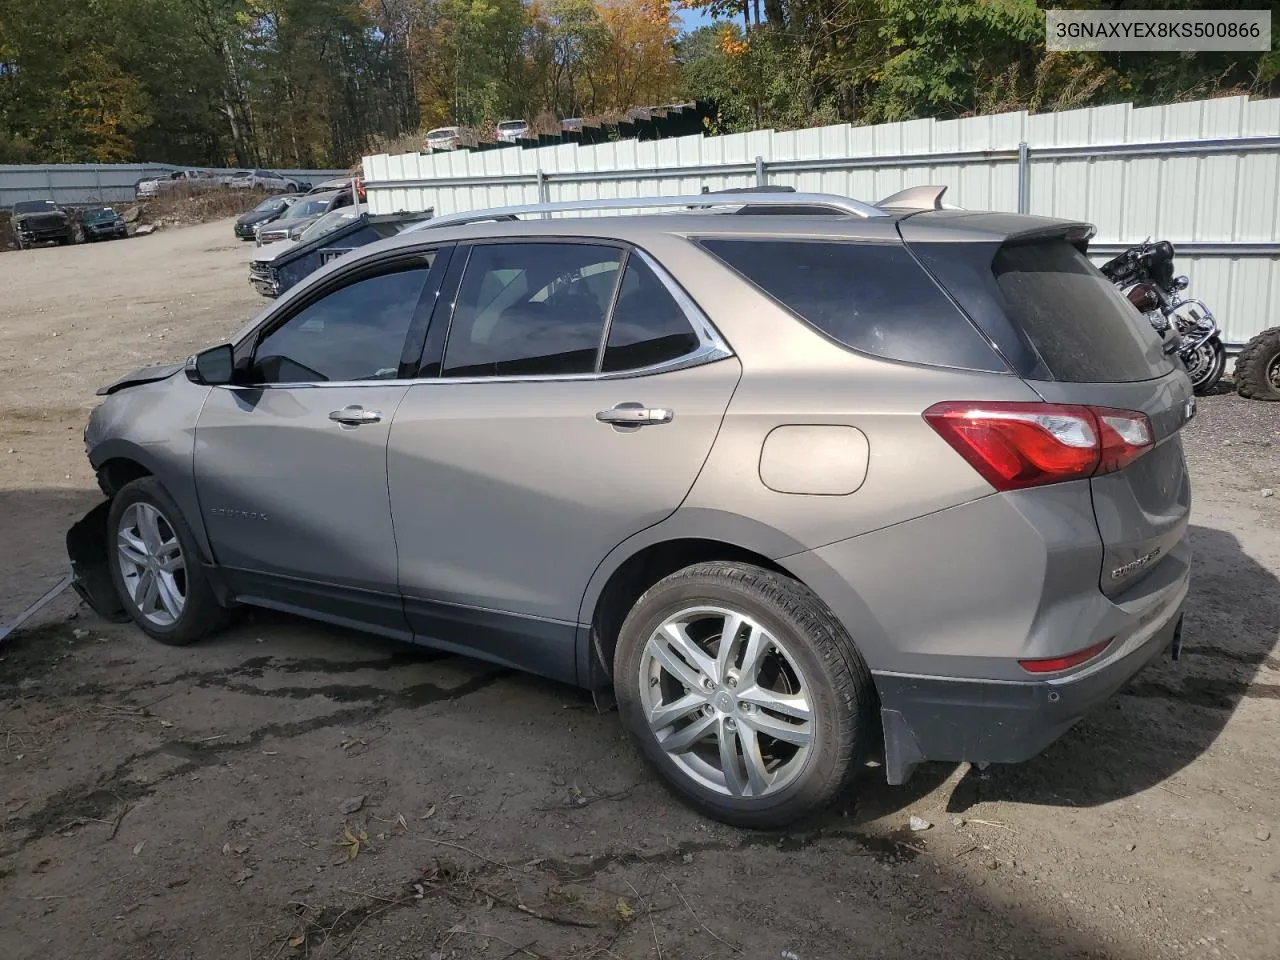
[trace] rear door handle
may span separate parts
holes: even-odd
[[[628,426],[638,427],[644,425],[670,423],[674,417],[674,411],[667,408],[647,408],[643,404],[632,402],[621,403],[610,409],[597,412],[596,419],[601,422],[623,427]]]
[[[376,410],[366,410],[358,405],[350,405],[342,409],[329,412],[329,419],[342,425],[353,426],[379,422],[382,418],[381,412]]]

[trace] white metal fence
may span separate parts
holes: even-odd
[[[97,203],[110,204],[134,200],[134,185],[138,180],[151,176],[164,176],[183,167],[167,164],[63,164],[33,165],[0,165],[0,209],[8,209],[19,201],[51,199],[60,204],[75,205]],[[346,175],[344,170],[292,170],[278,169],[279,173],[313,183]],[[201,168],[217,174],[228,174],[244,168],[220,169]]]
[[[625,141],[599,145],[372,156],[364,158],[365,179],[373,212],[434,209],[437,214],[538,201],[691,194],[701,190],[769,183],[875,201],[912,184],[948,184],[947,201],[971,209],[1018,211],[1090,221],[1099,228],[1092,248],[1101,260],[1148,236],[1172,241],[1178,252],[1177,270],[1192,277],[1189,293],[1204,299],[1224,326],[1226,340],[1238,344],[1280,320],[1274,301],[1280,297],[1280,101],[1233,97],[1147,108],[1125,104],[1038,115],[1019,112],[946,121],[921,120],[862,127],[841,125],[791,132],[760,131],[721,137],[692,136],[649,142]]]

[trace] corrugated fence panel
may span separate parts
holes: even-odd
[[[1192,277],[1191,293],[1207,302],[1234,343],[1280,321],[1270,297],[1280,294],[1280,101],[1230,97],[1142,109],[1123,104],[1035,115],[1016,112],[943,121],[922,120],[858,127],[843,124],[797,131],[762,130],[718,137],[689,136],[659,141],[621,141],[589,146],[574,145],[365,158],[366,180],[375,212],[434,207],[438,214],[536,202],[688,194],[756,184],[758,162],[768,183],[877,201],[914,184],[948,184],[946,202],[970,209],[1017,210],[1024,177],[1029,213],[1084,220],[1098,225],[1099,263],[1114,245],[1136,243],[1148,237],[1172,240],[1176,247],[1209,243],[1216,247],[1179,255],[1176,268]],[[1235,147],[1227,141],[1241,137],[1270,139]],[[1028,162],[1024,169],[1016,158],[1025,142]]]
[[[164,176],[183,167],[166,164],[60,164],[34,165],[0,165],[0,209],[9,209],[15,202],[51,199],[60,204],[71,206],[97,203],[115,204],[135,200],[134,186],[138,180],[153,176]],[[313,183],[346,175],[344,170],[294,170],[278,169],[278,173]],[[216,174],[231,174],[241,168],[200,168]]]

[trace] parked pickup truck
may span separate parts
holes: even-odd
[[[430,218],[433,211],[376,215],[370,215],[362,205],[337,209],[320,218],[305,231],[297,241],[268,246],[250,263],[250,282],[261,295],[268,297],[277,297],[326,263],[358,247],[398,234],[411,225]]]
[[[176,192],[196,192],[220,188],[224,185],[222,178],[207,170],[189,168],[175,171],[164,177],[156,177],[140,180],[135,186],[135,198],[145,199]]]

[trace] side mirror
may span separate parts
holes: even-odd
[[[234,356],[232,344],[220,344],[187,358],[185,365],[185,372],[188,379],[195,384],[212,386],[231,384],[234,376]]]
[[[1190,281],[1188,277],[1184,275],[1181,275],[1174,278],[1172,285],[1175,290],[1185,290],[1189,285]]]

